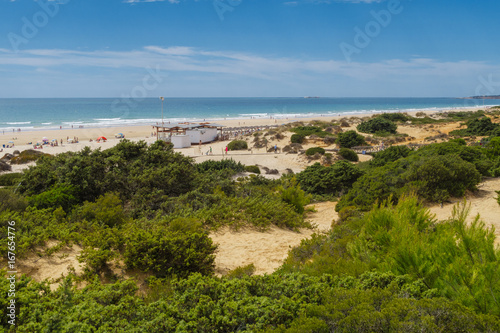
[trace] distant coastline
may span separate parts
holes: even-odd
[[[462,98],[463,99],[482,99],[495,100],[500,99],[500,95],[491,95],[487,96],[474,96]]]

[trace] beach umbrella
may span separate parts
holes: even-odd
[[[102,136],[97,139],[98,141],[102,140],[106,141],[107,140],[106,137]]]
[[[8,143],[15,143],[13,141],[9,141]]]
[[[57,139],[53,139],[50,141],[54,142],[58,140]]]

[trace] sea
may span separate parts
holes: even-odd
[[[219,120],[262,118],[289,119],[298,119],[306,117],[334,116],[341,115],[349,116],[360,114],[390,112],[403,112],[419,110],[427,110],[438,111],[452,109],[457,110],[474,107],[498,105],[500,101],[488,100],[449,98],[340,98],[298,97],[296,98],[165,98],[162,102],[160,98],[135,99],[109,98],[46,98],[0,99],[0,130],[40,130],[79,127],[115,127],[139,125],[151,125],[163,121],[171,123],[189,121],[208,121],[215,122]]]

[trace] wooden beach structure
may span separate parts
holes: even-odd
[[[184,123],[177,123],[158,125],[153,126],[158,140],[162,140],[167,142],[171,142],[174,146],[174,148],[184,148],[191,147],[192,144],[196,144],[207,143],[219,140],[223,137],[223,131],[224,125],[204,122],[200,123],[182,122]]]

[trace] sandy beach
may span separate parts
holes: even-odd
[[[134,141],[144,140],[149,143],[155,142],[156,138],[154,134],[153,124],[150,126],[136,126],[89,128],[67,128],[48,130],[17,131],[11,132],[3,131],[0,135],[0,148],[5,152],[11,153],[16,150],[22,151],[28,149],[32,149],[34,144],[41,142],[44,137],[50,141],[57,140],[59,146],[53,147],[47,145],[43,146],[43,152],[51,154],[56,154],[68,151],[78,151],[87,146],[93,149],[99,148],[104,149],[110,148],[118,143],[120,139],[115,139],[115,134],[120,133],[124,134],[125,138]],[[379,113],[369,113],[353,116],[348,116],[344,115],[336,116],[331,115],[320,117],[280,118],[280,119],[267,118],[224,120],[218,120],[213,122],[223,125],[227,128],[235,128],[256,127],[275,126],[298,121],[303,122],[308,122],[314,120],[327,121],[338,120],[344,118],[372,116]],[[200,156],[199,147],[193,145],[192,148],[178,150],[189,156]],[[219,152],[228,142],[216,142],[211,144],[214,152]],[[419,112],[424,112],[430,114],[449,111],[452,112],[458,110],[450,110],[432,111],[425,110],[421,111],[408,112],[411,116]],[[484,108],[478,107],[476,108],[462,109],[459,111],[472,111]],[[100,137],[104,137],[108,139],[106,142],[99,142],[95,141]],[[78,140],[78,143],[67,143],[68,139]],[[409,135],[414,136],[419,133],[408,133]],[[404,133],[404,129],[400,127],[400,131]],[[11,148],[3,148],[4,145]]]

